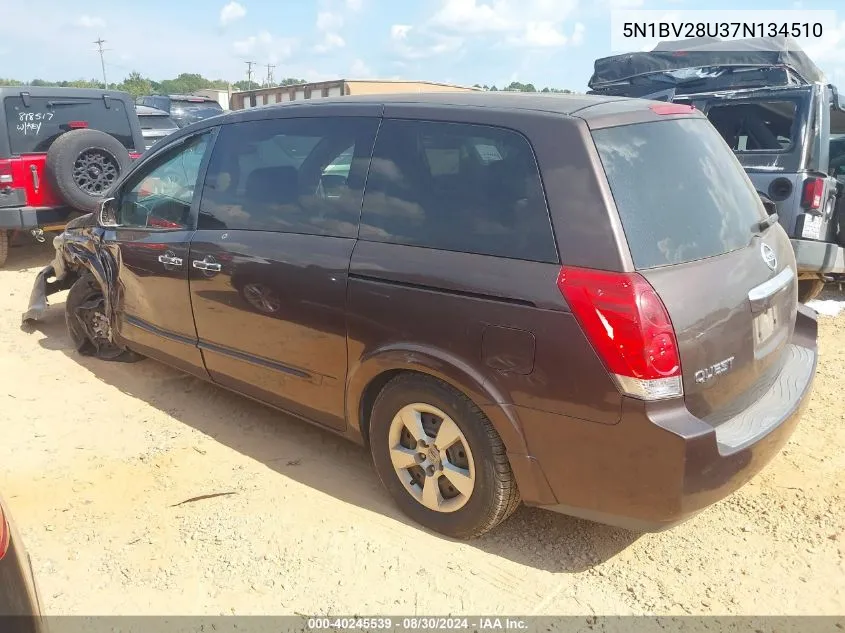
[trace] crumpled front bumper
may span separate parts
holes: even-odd
[[[31,292],[27,311],[23,314],[22,321],[23,323],[40,320],[48,308],[47,297],[48,295],[47,290],[48,284],[47,279],[53,277],[55,273],[53,266],[49,265],[40,271],[37,276]]]
[[[65,264],[63,253],[63,235],[59,235],[53,241],[56,251],[56,255],[53,262],[41,270],[36,277],[30,296],[28,308],[21,318],[23,323],[40,320],[48,308],[47,296],[70,288],[76,280],[76,275],[69,273]]]

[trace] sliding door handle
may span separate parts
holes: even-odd
[[[220,272],[222,268],[221,264],[218,263],[208,262],[201,260],[194,260],[192,263],[193,267],[200,270],[216,272]]]
[[[212,256],[208,255],[201,260],[193,260],[192,265],[194,268],[208,273],[216,273],[222,271],[222,265],[214,260]]]

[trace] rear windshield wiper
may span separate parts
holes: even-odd
[[[772,226],[777,223],[779,218],[777,213],[772,213],[764,219],[757,223],[752,227],[753,232],[757,235],[762,235],[766,230]]]

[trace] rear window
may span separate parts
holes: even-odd
[[[715,129],[704,119],[677,119],[669,121],[639,124],[597,130],[593,136],[617,206],[635,266],[640,269],[683,263],[726,253],[746,246],[750,241],[754,224],[766,216],[759,197],[736,158]]]
[[[552,263],[559,261],[539,171],[532,149],[526,138],[511,130],[471,124],[385,119],[381,125],[368,177],[361,219],[360,238],[366,240],[476,254]]]
[[[168,116],[158,115],[140,115],[139,119],[142,130],[161,130],[174,129],[178,127]]]
[[[190,122],[195,122],[207,118],[221,114],[223,110],[221,105],[214,101],[206,101],[196,102],[192,101],[172,100],[171,105],[171,112]]]
[[[796,125],[797,103],[788,100],[746,102],[723,105],[713,105],[708,112],[708,117],[732,150],[738,152],[778,152],[787,150],[792,146]]]
[[[102,131],[113,136],[129,150],[135,150],[130,123],[125,104],[121,101],[110,98],[108,108],[104,99],[93,98],[30,97],[26,106],[22,97],[7,97],[4,104],[5,114],[10,142],[10,148],[13,154],[34,153],[42,153],[47,151],[52,143],[59,135],[72,129],[70,123],[87,124],[88,128]]]

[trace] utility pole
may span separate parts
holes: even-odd
[[[93,43],[98,44],[98,50],[101,60],[101,64],[104,84],[107,90],[108,88],[108,84],[106,76],[106,72],[104,60],[104,50],[103,45],[107,42],[100,37],[100,38]]]
[[[266,65],[267,70],[267,74],[266,85],[271,87],[274,81],[274,76],[273,71],[276,66],[271,64]]]
[[[248,61],[244,63],[246,63],[248,67],[247,73],[248,83],[248,89],[252,89],[253,66],[257,63],[253,61]]]

